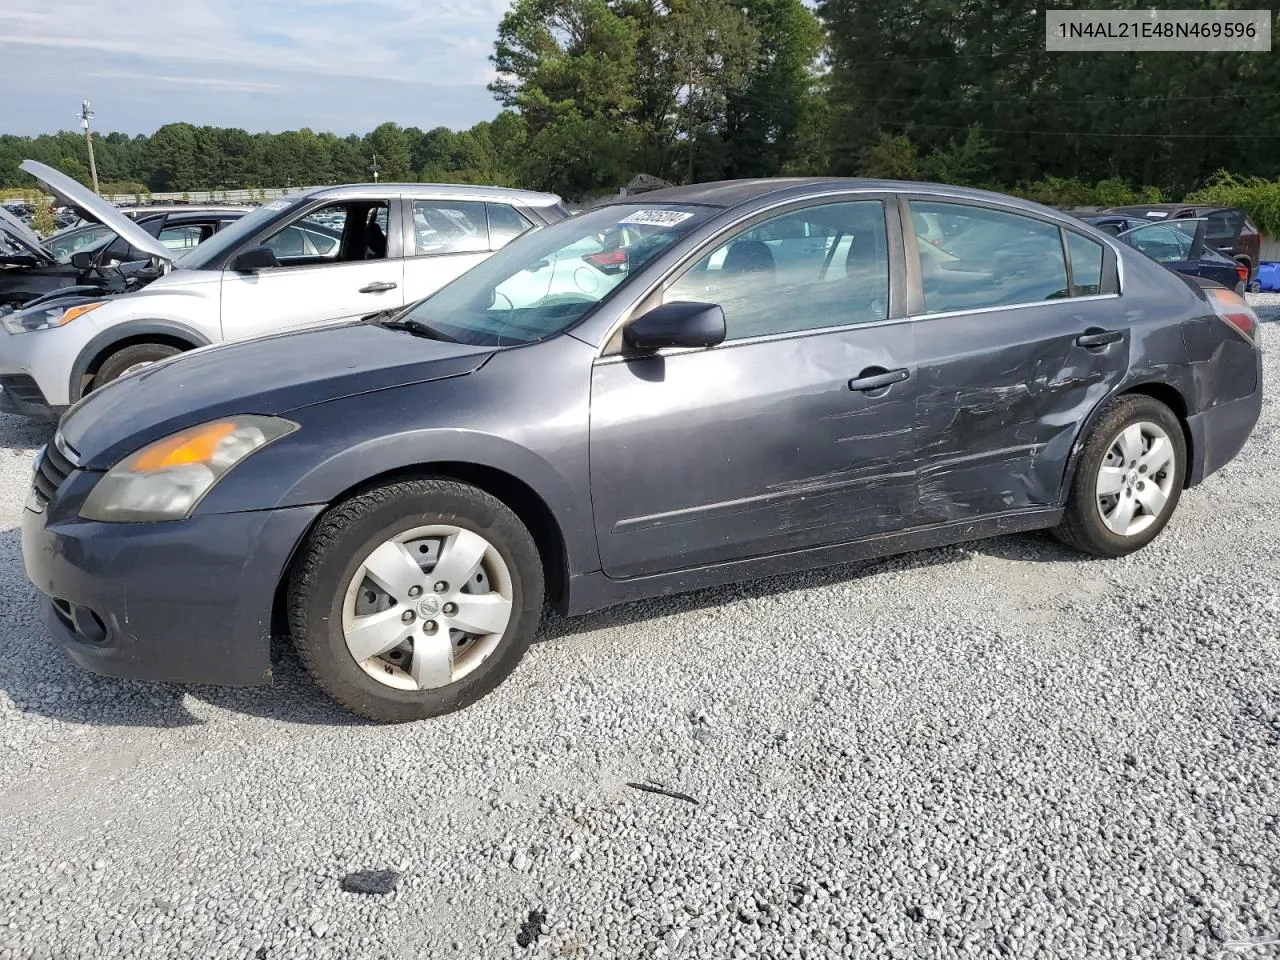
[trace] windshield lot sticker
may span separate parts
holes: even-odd
[[[620,224],[635,224],[665,227],[675,226],[693,217],[693,213],[665,210],[641,210],[619,221]]]
[[[266,210],[272,210],[272,211],[285,209],[291,206],[291,202],[283,199],[279,199],[263,205]]]

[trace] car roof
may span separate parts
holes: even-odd
[[[851,191],[936,194],[949,199],[993,202],[1038,213],[1051,213],[1059,217],[1066,216],[1060,211],[1001,193],[929,182],[827,177],[800,178],[796,177],[722,181],[668,188],[631,195],[608,198],[602,205],[661,203],[681,203],[730,208],[768,198],[786,199],[820,195],[835,191]]]
[[[124,213],[135,217],[149,214],[182,213],[236,212],[243,213],[253,209],[250,205],[222,204],[217,205],[207,204],[145,204],[141,205],[126,205],[119,208]]]
[[[439,198],[501,202],[519,202],[536,207],[554,206],[561,203],[561,198],[556,194],[497,187],[461,184],[407,183],[363,183],[309,188],[293,195],[307,198],[376,199],[392,195],[423,199]]]
[[[1204,213],[1223,210],[1240,210],[1241,208],[1220,205],[1162,202],[1140,205],[1127,205],[1107,208],[1105,212],[1109,213],[1135,215],[1140,217],[1145,211],[1167,211],[1190,210],[1200,213]]]

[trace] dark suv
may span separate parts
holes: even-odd
[[[1248,283],[1252,283],[1258,267],[1262,237],[1261,232],[1246,212],[1240,208],[1189,204],[1155,203],[1151,204],[1114,207],[1101,211],[1106,214],[1115,214],[1152,221],[1186,218],[1208,218],[1208,228],[1205,240],[1206,245],[1244,264],[1249,270]]]

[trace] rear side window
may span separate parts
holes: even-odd
[[[1067,246],[1071,267],[1071,296],[1091,296],[1101,293],[1104,249],[1100,243],[1070,231],[1066,231]]]
[[[922,215],[928,226],[927,234],[916,234],[926,313],[939,313],[1035,303],[1068,296],[1066,262],[1058,227],[1026,216],[963,204],[911,201],[912,213]]]
[[[533,224],[512,207],[506,204],[494,203],[486,203],[490,244],[492,250],[500,249],[512,240],[531,229]]]
[[[427,200],[415,200],[412,205],[412,213],[416,255],[423,256],[486,252],[490,249],[486,203],[473,201]]]

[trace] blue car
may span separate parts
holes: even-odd
[[[1176,272],[1209,280],[1243,295],[1249,278],[1248,266],[1213,248],[1205,239],[1209,218],[1184,218],[1154,222],[1114,213],[1080,216],[1082,220],[1106,232]]]

